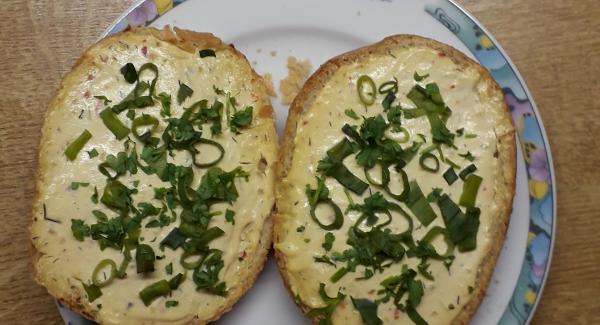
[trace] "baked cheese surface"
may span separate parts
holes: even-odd
[[[251,284],[257,263],[263,263],[266,252],[263,231],[274,202],[272,165],[276,159],[276,137],[271,109],[264,87],[243,56],[231,48],[211,39],[204,45],[215,53],[202,57],[194,46],[178,44],[173,34],[140,30],[105,39],[88,50],[78,64],[66,77],[47,114],[40,150],[38,196],[34,206],[34,220],[31,227],[37,280],[56,297],[103,324],[186,324],[195,319],[201,323],[216,317],[229,308],[231,295],[239,297]],[[138,242],[151,246],[158,257],[154,263],[154,272],[136,274],[135,249],[124,279],[117,278],[101,289],[103,295],[90,302],[81,283],[89,285],[94,269],[102,259],[111,259],[119,266],[123,258],[122,250],[111,248],[101,249],[97,241],[87,236],[81,241],[75,239],[72,229],[72,219],[78,219],[91,226],[99,221],[91,211],[99,210],[112,219],[119,215],[101,202],[93,203],[94,188],[101,199],[108,178],[99,171],[99,165],[110,156],[122,152],[126,141],[135,148],[141,165],[146,165],[141,158],[143,143],[131,133],[120,141],[104,124],[99,114],[105,107],[103,96],[112,101],[107,107],[117,104],[131,92],[134,86],[125,80],[121,70],[128,62],[139,70],[143,64],[152,63],[157,67],[158,73],[155,94],[163,93],[171,96],[170,116],[161,115],[162,103],[157,97],[149,107],[133,109],[138,117],[148,114],[161,122],[151,134],[159,139],[166,128],[168,118],[180,118],[186,109],[198,101],[206,99],[209,107],[216,101],[223,103],[221,134],[213,134],[208,123],[196,128],[205,138],[218,142],[225,153],[216,166],[227,172],[239,167],[247,173],[247,177],[236,177],[234,183],[239,195],[233,202],[218,202],[210,205],[210,212],[216,214],[209,220],[209,227],[219,227],[224,233],[207,246],[221,251],[224,265],[218,273],[219,282],[225,282],[228,296],[217,295],[198,288],[192,279],[194,270],[185,270],[180,262],[182,249],[161,248],[160,242],[181,222],[181,206],[165,210],[167,226],[146,228],[150,220],[158,220],[158,215],[143,218]],[[149,203],[158,208],[165,207],[165,200],[155,199],[155,192],[161,188],[171,188],[170,181],[162,181],[156,174],[146,174],[139,166],[136,174],[126,173],[117,179],[124,185],[137,191],[131,195],[134,207],[141,202]],[[182,272],[186,279],[177,289],[145,306],[138,293],[149,285],[163,279],[169,279]],[[184,150],[170,150],[166,161],[178,166],[191,167],[194,175],[189,187],[196,190],[208,169],[194,167],[191,152]],[[252,123],[234,131],[227,125],[234,106],[239,110],[249,106],[253,108]],[[72,162],[65,157],[64,150],[85,129],[93,135]],[[209,162],[217,158],[220,152],[215,147],[198,145],[200,161]],[[194,92],[179,105],[180,83],[187,85]],[[132,123],[125,111],[116,116],[129,128]],[[138,77],[149,82],[154,75],[146,70]],[[234,212],[233,222],[225,218],[226,209]],[[72,182],[85,183],[74,190]],[[203,39],[192,39],[189,43],[203,43]],[[96,150],[98,155],[94,157],[87,152]],[[226,102],[228,98],[235,98],[235,104]],[[98,276],[106,277],[106,270]]]
[[[461,253],[454,249],[454,259],[448,270],[442,260],[427,259],[428,271],[435,280],[427,280],[419,273],[416,278],[422,282],[424,292],[416,310],[429,324],[449,324],[472,297],[480,265],[488,253],[497,229],[497,220],[502,219],[507,207],[500,207],[497,192],[503,176],[498,157],[498,137],[512,132],[512,126],[497,122],[504,120],[505,110],[501,92],[492,92],[488,81],[483,79],[479,70],[461,66],[436,49],[420,46],[394,48],[369,54],[356,60],[338,61],[335,69],[305,103],[297,123],[291,161],[279,189],[275,247],[284,266],[288,285],[291,292],[307,311],[327,305],[319,293],[320,283],[324,284],[328,297],[335,297],[338,292],[347,295],[336,307],[331,317],[334,324],[362,324],[361,314],[350,299],[367,299],[378,304],[377,315],[385,324],[413,323],[407,314],[395,307],[392,299],[386,302],[377,302],[383,295],[381,282],[390,277],[401,275],[403,266],[417,271],[421,259],[404,256],[401,260],[392,262],[365,279],[365,266],[357,264],[355,272],[348,272],[336,282],[330,278],[348,263],[334,258],[353,248],[347,242],[350,228],[357,222],[363,212],[350,209],[349,194],[353,203],[360,204],[369,196],[379,192],[388,201],[399,205],[411,215],[414,225],[412,236],[415,241],[423,238],[429,230],[437,226],[447,228],[434,198],[429,203],[438,217],[426,226],[420,223],[405,204],[396,200],[380,187],[372,185],[360,195],[347,190],[334,177],[324,177],[329,196],[345,215],[342,227],[334,230],[324,230],[310,217],[311,206],[304,186],[316,189],[316,176],[323,177],[316,168],[329,150],[347,136],[341,131],[346,123],[359,131],[364,119],[381,116],[388,120],[382,104],[386,94],[378,93],[373,105],[365,105],[358,94],[357,83],[361,76],[369,76],[377,87],[387,82],[397,81],[396,99],[391,106],[399,105],[406,110],[415,108],[415,103],[406,97],[415,85],[437,84],[445,105],[453,111],[446,122],[447,129],[455,135],[453,142],[455,148],[440,144],[443,157],[435,150],[431,151],[439,161],[439,172],[430,172],[420,166],[419,157],[433,144],[430,123],[426,116],[401,119],[401,125],[409,136],[386,129],[386,138],[397,140],[406,151],[414,142],[421,143],[417,155],[403,168],[410,181],[415,180],[426,197],[435,189],[447,195],[457,204],[463,190],[463,181],[459,179],[449,186],[442,175],[450,166],[444,159],[455,163],[456,174],[472,163],[476,165],[476,172],[482,179],[476,199],[476,207],[480,207],[479,228],[476,236],[477,248],[471,251]],[[391,223],[384,227],[396,234],[408,230],[408,223],[398,211],[391,211]],[[343,160],[343,164],[356,176],[368,184],[363,168],[357,165],[356,152]],[[401,175],[390,166],[390,185],[393,194],[402,191]],[[331,209],[323,205],[315,210],[324,225],[333,221]],[[448,248],[441,235],[430,243],[441,253]],[[376,166],[368,172],[376,183],[381,182],[380,167]],[[329,251],[324,248],[325,234],[332,232],[335,239]],[[333,263],[319,262],[315,258],[327,255]],[[359,228],[366,232],[372,228],[361,222]],[[378,224],[387,218],[380,212]],[[352,110],[358,118],[351,118]],[[407,294],[400,301],[404,304]]]

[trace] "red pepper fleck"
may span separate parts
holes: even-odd
[[[307,125],[308,123],[307,119],[306,121],[305,119],[302,123],[302,125]]]
[[[95,77],[91,74],[88,74],[87,79],[89,81],[93,80],[94,78]]]
[[[368,291],[368,295],[369,294],[371,295],[375,293],[375,289],[372,289]]]
[[[90,98],[91,96],[91,94],[89,90],[87,90],[83,95],[84,98]]]
[[[451,85],[450,88],[450,89],[454,89],[456,86],[455,85]]]
[[[397,320],[400,318],[400,311],[397,309],[395,309],[394,314],[394,319]]]
[[[141,53],[146,57],[148,52],[148,50],[147,46],[143,46],[141,49]]]
[[[240,251],[239,257],[243,259],[244,258],[246,257],[246,252],[245,250],[241,252]]]
[[[438,56],[440,57],[444,57],[447,55],[443,52],[438,52]]]

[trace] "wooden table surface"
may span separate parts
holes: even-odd
[[[533,324],[600,324],[600,138],[595,132],[600,130],[600,2],[596,0],[569,1],[565,0],[461,0],[461,4],[478,18],[495,36],[510,56],[527,82],[542,115],[553,153],[558,195],[558,230],[550,275]],[[36,154],[44,112],[62,77],[71,67],[85,48],[92,44],[107,26],[135,1],[102,1],[2,0],[0,7],[0,324],[60,324],[61,320],[51,297],[33,281],[30,269],[27,231],[34,185]]]

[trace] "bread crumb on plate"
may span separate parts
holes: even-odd
[[[312,68],[308,59],[304,60],[300,60],[290,55],[287,62],[288,76],[280,81],[281,104],[288,105],[291,103],[302,87],[308,76]]]

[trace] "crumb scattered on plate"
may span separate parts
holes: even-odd
[[[267,94],[272,97],[274,97],[276,96],[276,92],[275,92],[272,79],[272,75],[269,73],[265,73],[263,76],[263,78],[265,85],[267,89]]]
[[[271,52],[270,50],[270,54],[272,57],[276,57],[277,53],[277,51],[273,50]]]
[[[308,59],[304,60],[299,60],[293,56],[289,56],[287,62],[288,76],[282,80],[281,80],[280,84],[281,102],[285,105],[289,105],[293,100],[298,93],[308,76],[311,70],[311,65]]]

